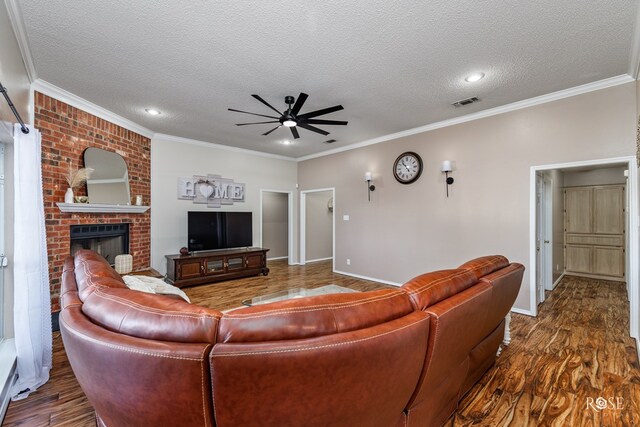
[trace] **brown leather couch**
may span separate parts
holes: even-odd
[[[226,314],[167,296],[147,294],[127,289],[119,275],[96,252],[82,251],[67,259],[63,270],[60,325],[65,348],[75,375],[96,412],[100,426],[371,426],[441,426],[455,410],[458,402],[493,363],[504,333],[504,318],[514,302],[521,283],[524,266],[510,263],[502,256],[482,257],[462,265],[459,269],[427,273],[408,281],[403,288],[302,298],[236,310]]]

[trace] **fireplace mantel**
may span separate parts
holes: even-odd
[[[94,204],[88,203],[56,203],[61,212],[72,213],[137,213],[141,214],[146,212],[151,207],[147,206],[127,205]]]

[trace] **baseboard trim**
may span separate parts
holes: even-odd
[[[10,393],[13,385],[17,379],[16,360],[16,352],[14,339],[8,339],[0,343],[0,422],[0,426],[3,422],[11,397]]]
[[[402,286],[402,283],[399,283],[385,280],[366,276],[356,274],[352,273],[349,273],[337,270],[333,270],[334,273],[348,276],[361,279],[385,284],[398,287]]]
[[[559,284],[562,279],[563,279],[565,275],[564,271],[559,277],[552,285],[551,291],[552,290],[554,290],[557,285],[558,284]]]
[[[320,258],[318,259],[307,260],[306,259],[305,264],[310,263],[324,261],[328,260],[332,260],[334,258],[332,257],[328,257],[324,258]]]
[[[269,258],[268,256],[267,261],[278,260],[283,259],[287,259],[290,257],[286,256],[282,256],[278,257],[273,257]]]
[[[537,317],[530,311],[512,307],[510,311],[519,314],[526,315],[532,317]]]

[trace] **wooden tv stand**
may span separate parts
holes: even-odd
[[[165,256],[167,263],[167,281],[177,287],[184,287],[262,274],[266,276],[269,272],[266,261],[266,254],[270,249],[252,247],[248,248],[200,252],[184,256],[178,254]]]

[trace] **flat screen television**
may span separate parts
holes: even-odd
[[[188,212],[188,249],[190,252],[245,247],[249,247],[253,245],[252,234],[252,212],[201,212]]]

